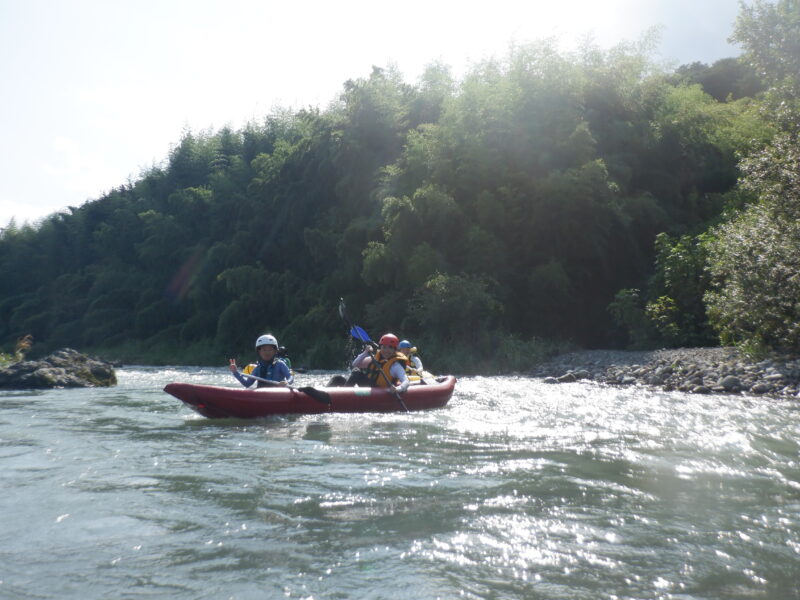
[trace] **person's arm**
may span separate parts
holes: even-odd
[[[250,387],[253,383],[257,381],[257,380],[250,377],[242,374],[238,372],[234,372],[234,377],[245,387]]]
[[[241,374],[238,370],[235,359],[229,359],[230,361],[229,367],[232,373],[237,380],[245,387],[250,387],[256,380],[250,377],[245,376]]]
[[[423,366],[422,362],[417,356],[413,356],[411,359],[415,369],[421,374],[423,370]]]
[[[278,376],[282,378],[281,383],[284,384],[293,384],[293,378],[290,369],[282,360],[278,360]]]
[[[369,348],[365,348],[363,352],[360,354],[352,361],[351,366],[354,368],[363,368],[367,366],[372,358],[371,353]]]
[[[409,386],[410,382],[406,374],[405,369],[401,363],[396,362],[392,364],[390,370],[390,374],[396,379],[400,381],[399,385],[395,386],[396,391],[403,394]]]

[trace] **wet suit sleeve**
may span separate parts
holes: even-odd
[[[286,381],[289,383],[293,383],[293,378],[290,371],[288,367],[284,362],[279,360],[275,362],[276,369],[277,381]]]
[[[256,380],[250,377],[241,374],[241,373],[237,371],[232,373],[237,380],[245,387],[250,387]]]

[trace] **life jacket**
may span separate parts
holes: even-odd
[[[246,375],[251,375],[272,381],[279,381],[279,379],[275,379],[275,365],[276,361],[281,359],[274,358],[270,363],[264,363],[263,361],[259,360],[257,364],[249,364],[241,371]],[[270,384],[260,381],[256,381],[256,387],[265,387]]]
[[[379,350],[373,356],[367,367],[362,370],[369,379],[373,387],[378,387],[385,388],[389,387],[389,381],[393,386],[399,383],[397,379],[392,376],[390,372],[391,368],[394,363],[399,362],[405,368],[408,362],[404,354],[396,352],[394,356],[385,361],[383,358]]]
[[[291,360],[286,357],[280,357],[276,356],[274,360],[279,360],[285,364],[293,375],[292,365]],[[250,374],[257,365],[252,363],[242,369],[243,374]]]

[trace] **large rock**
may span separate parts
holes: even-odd
[[[116,385],[117,381],[112,364],[98,359],[89,357],[69,348],[64,348],[40,360],[19,362],[0,369],[0,389],[35,389],[69,387],[106,387]]]
[[[733,392],[738,391],[742,389],[742,384],[741,380],[737,377],[733,375],[727,375],[718,382],[718,385],[722,386],[725,391]]]

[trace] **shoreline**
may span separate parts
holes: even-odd
[[[726,394],[746,394],[786,398],[798,398],[800,390],[800,356],[777,355],[761,360],[752,360],[735,348],[729,347],[713,348],[681,348],[644,351],[598,350],[575,351],[559,355],[545,361],[530,371],[529,375],[543,378],[546,383],[566,383],[581,380],[590,380],[609,385],[640,385],[659,388],[665,391],[678,391],[701,394],[721,393]]]

